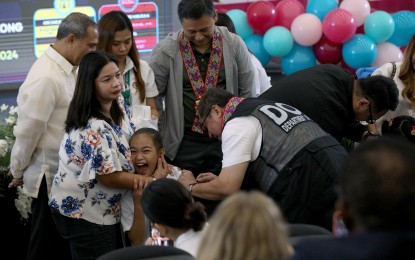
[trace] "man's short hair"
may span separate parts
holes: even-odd
[[[343,172],[340,177],[340,185],[345,206],[349,211],[355,222],[367,229],[386,228],[415,228],[415,166],[414,162],[415,147],[412,143],[398,139],[382,138],[378,140],[364,142],[351,153],[344,166]]]
[[[74,13],[69,14],[60,24],[58,29],[56,39],[60,40],[72,34],[74,35],[76,39],[83,39],[87,37],[88,35],[88,29],[90,26],[97,27],[97,24],[88,16],[82,13],[76,12],[72,12]]]
[[[235,96],[231,93],[221,88],[211,88],[206,91],[199,103],[198,108],[199,117],[204,118],[209,114],[211,109],[213,105],[217,105],[220,107],[224,108],[230,99]]]
[[[398,89],[394,80],[385,76],[380,75],[372,76],[371,77],[358,79],[359,85],[357,93],[362,97],[369,98],[373,102],[372,106],[373,112],[377,113],[386,110],[390,110],[394,111],[398,105],[399,99],[399,93]]]
[[[181,0],[179,4],[178,5],[178,13],[179,19],[182,23],[183,19],[190,19],[195,20],[207,15],[213,18],[215,14],[215,10],[214,5],[212,0]]]

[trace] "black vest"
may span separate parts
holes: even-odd
[[[279,172],[284,169],[285,165],[303,148],[312,141],[320,137],[329,135],[307,116],[295,108],[285,104],[267,101],[254,98],[249,98],[240,103],[233,114],[227,122],[237,117],[252,115],[259,120],[262,128],[262,142],[260,152],[258,158],[249,164],[241,189],[247,190],[254,189],[258,189],[267,194],[271,194],[274,182],[278,181]]]

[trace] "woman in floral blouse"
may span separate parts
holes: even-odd
[[[123,84],[122,77],[118,67],[118,59],[104,52],[92,52],[84,56],[80,64],[78,78],[73,98],[70,104],[65,126],[65,134],[60,146],[59,157],[59,166],[52,185],[49,204],[52,209],[54,221],[62,237],[70,241],[72,259],[95,259],[109,251],[116,249],[119,244],[117,232],[120,220],[120,200],[124,193],[135,186],[142,190],[146,184],[152,182],[154,178],[159,178],[167,176],[167,170],[160,176],[145,177],[133,173],[134,169],[130,162],[130,153],[128,141],[134,131],[134,127],[130,120],[128,108],[124,104],[120,94]]]

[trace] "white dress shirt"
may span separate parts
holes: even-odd
[[[77,69],[61,55],[50,46],[46,52],[40,57],[36,61],[32,66],[28,74],[26,79],[20,88],[17,98],[18,110],[18,118],[14,133],[16,140],[11,155],[11,170],[14,177],[20,179],[23,175],[24,187],[24,192],[30,196],[37,198],[39,189],[43,176],[46,176],[48,191],[50,191],[51,183],[57,169],[58,163],[58,153],[61,140],[64,134],[64,123],[66,119],[69,105],[73,95],[76,83]]]

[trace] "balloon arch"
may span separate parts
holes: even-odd
[[[282,70],[287,76],[299,70],[313,66],[318,63],[325,63],[340,64],[345,68],[353,72],[360,67],[379,66],[387,62],[401,61],[403,57],[403,52],[411,37],[415,32],[415,12],[406,10],[390,13],[371,8],[369,1],[365,0],[342,0],[339,5],[338,0],[308,0],[306,6],[300,0],[281,0],[276,4],[271,1],[257,1],[250,3],[245,11],[238,9],[233,9],[226,11],[234,23],[237,32],[264,66],[272,59],[280,59]]]

